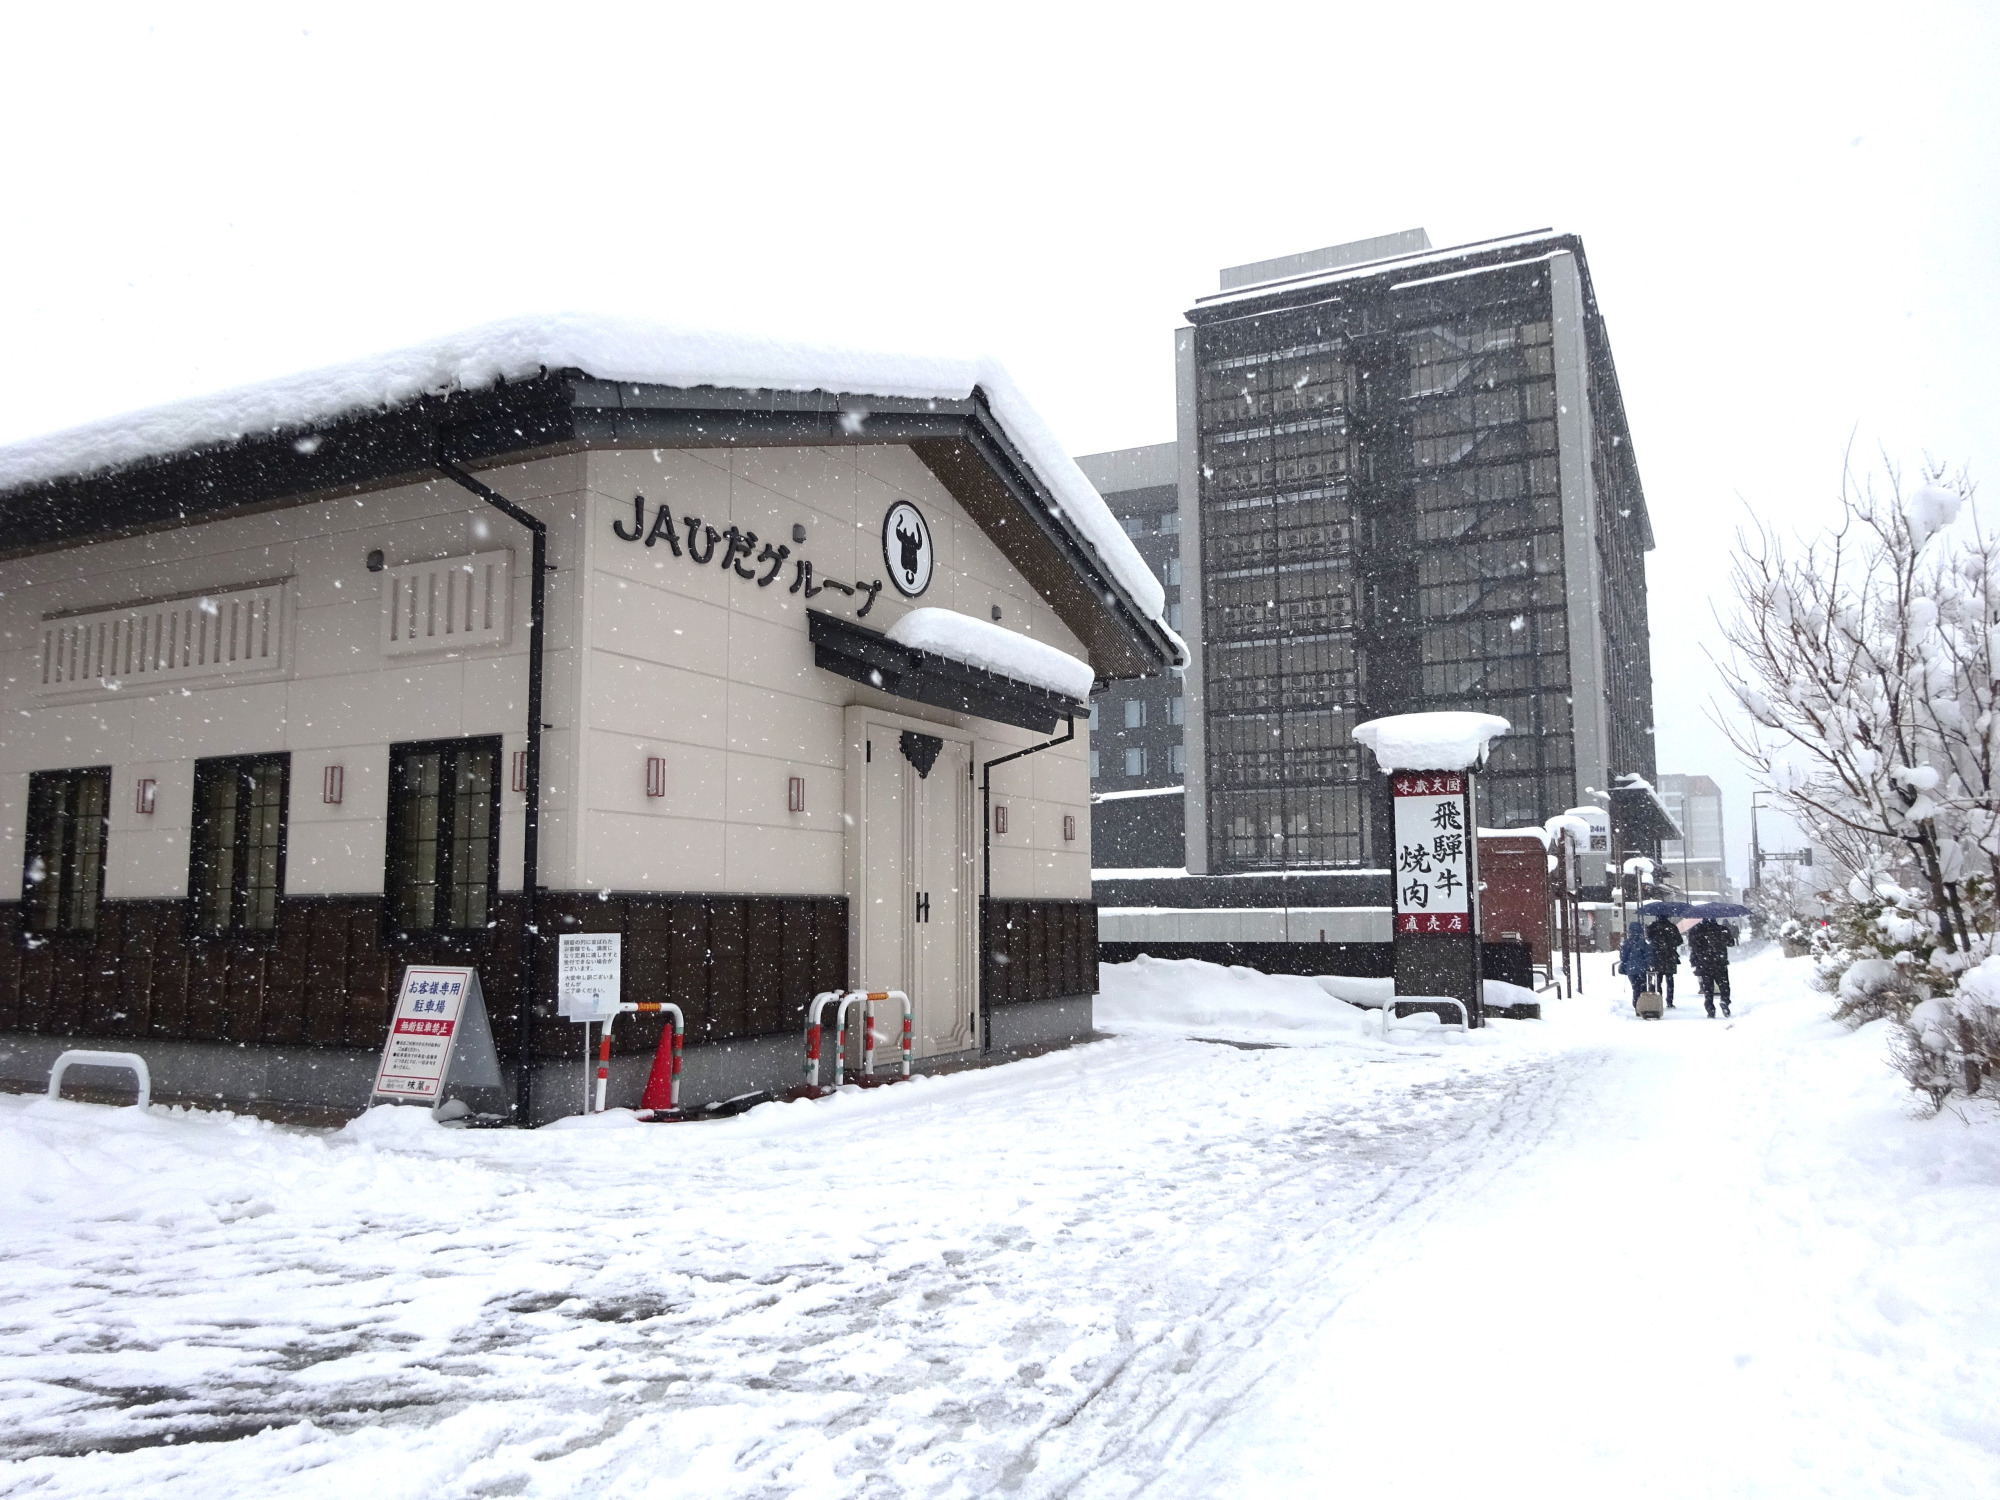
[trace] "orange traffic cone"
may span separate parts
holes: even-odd
[[[641,1111],[667,1112],[679,1109],[682,1062],[682,1039],[679,1029],[670,1022],[663,1030],[640,1105]]]

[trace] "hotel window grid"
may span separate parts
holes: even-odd
[[[94,932],[103,887],[111,772],[108,767],[35,772],[30,776],[23,878],[23,913],[26,927],[35,933]]]
[[[1204,618],[1208,657],[1208,766],[1210,847],[1221,869],[1358,864],[1366,853],[1359,759],[1349,736],[1359,699],[1356,632],[1355,511],[1350,488],[1355,461],[1348,410],[1359,376],[1340,309],[1320,307],[1238,320],[1203,329],[1198,347]]]
[[[208,935],[267,932],[276,928],[278,903],[283,887],[289,756],[281,754],[199,760],[195,767],[189,891],[197,930]]]
[[[1481,783],[1482,819],[1505,827],[1539,823],[1575,799],[1563,544],[1552,345],[1543,277],[1523,290],[1512,276],[1490,277],[1500,305],[1410,318],[1399,337],[1409,373],[1405,403],[1411,435],[1423,707],[1432,710],[1471,709],[1506,716],[1515,731],[1497,742]]]
[[[392,747],[386,891],[388,916],[394,927],[404,931],[481,929],[489,924],[498,868],[499,741],[493,738],[396,745]]]

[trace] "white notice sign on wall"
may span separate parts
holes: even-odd
[[[1396,930],[1402,933],[1464,934],[1472,931],[1471,855],[1467,779],[1463,773],[1402,773],[1392,779],[1396,857],[1394,865]]]
[[[413,965],[406,969],[390,1031],[378,1071],[373,1094],[434,1104],[441,1100],[469,990],[477,992],[473,968],[422,967]]]
[[[559,939],[558,978],[558,1014],[573,1021],[597,1021],[615,1018],[621,998],[622,935],[615,933],[563,933]]]

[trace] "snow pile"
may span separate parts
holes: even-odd
[[[585,1115],[581,1114],[565,1116],[549,1123],[542,1129],[572,1131],[577,1130],[596,1131],[646,1128],[647,1124],[633,1109],[620,1107]]]
[[[1080,702],[1087,699],[1096,678],[1091,666],[1055,647],[994,624],[946,608],[924,607],[910,611],[888,629],[886,638],[912,649],[925,651],[1042,688]]]
[[[1371,748],[1384,773],[1411,770],[1452,770],[1473,768],[1482,763],[1492,740],[1510,730],[1509,720],[1493,715],[1459,710],[1386,716],[1355,726],[1352,737]]]
[[[207,446],[308,428],[351,415],[572,368],[605,381],[754,390],[819,391],[858,396],[963,400],[980,391],[1004,432],[1047,486],[1058,508],[1142,612],[1187,651],[1165,622],[1165,591],[1086,477],[996,360],[893,355],[608,317],[569,314],[505,319],[392,352],[99,421],[0,449],[0,491]]]
[[[1315,977],[1315,981],[1326,993],[1351,1005],[1379,1009],[1394,995],[1394,982],[1392,978],[1325,975]]]
[[[1355,1006],[1379,1010],[1395,996],[1394,979],[1344,976],[1316,976],[1315,981],[1326,993]],[[1539,1003],[1542,997],[1533,990],[1502,981],[1483,980],[1483,999],[1488,1006],[1508,1006]]]
[[[386,1103],[374,1106],[342,1127],[340,1134],[358,1142],[386,1146],[410,1146],[445,1132],[430,1108],[417,1105]]]
[[[1539,1004],[1543,998],[1536,990],[1502,981],[1488,979],[1482,981],[1483,1002],[1488,1006],[1509,1006]]]
[[[1251,1041],[1275,1041],[1290,1045],[1360,1040],[1375,1035],[1374,1023],[1361,1009],[1333,996],[1317,978],[1270,975],[1245,967],[1220,965],[1197,959],[1162,960],[1143,955],[1129,963],[1101,965],[1095,1016],[1098,1027],[1115,1032],[1164,1032]]]

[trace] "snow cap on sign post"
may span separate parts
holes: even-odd
[[[1496,715],[1464,711],[1441,711],[1393,715],[1371,720],[1356,726],[1352,737],[1370,748],[1384,774],[1414,770],[1478,770],[1484,763],[1491,741],[1510,730],[1510,722]]]

